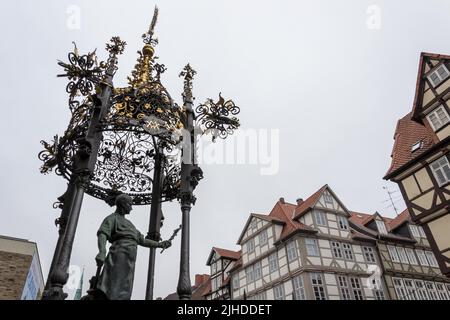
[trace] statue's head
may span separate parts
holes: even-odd
[[[132,199],[129,195],[125,194],[121,194],[116,197],[115,202],[116,207],[118,208],[121,213],[125,214],[129,214],[132,209]]]

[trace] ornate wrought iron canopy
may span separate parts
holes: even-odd
[[[181,142],[183,136],[180,132],[185,129],[187,114],[186,110],[175,103],[168,91],[161,82],[161,76],[166,69],[165,65],[156,62],[154,46],[159,42],[153,37],[157,17],[156,11],[149,29],[142,37],[144,44],[138,55],[136,66],[128,78],[128,86],[121,88],[114,87],[110,102],[110,107],[97,126],[102,133],[102,138],[93,172],[89,172],[90,178],[84,185],[85,192],[110,204],[118,193],[127,193],[132,197],[135,205],[151,204],[152,174],[155,162],[155,155],[159,152],[163,154],[163,180],[162,201],[169,201],[178,197],[180,183],[180,149],[173,147]],[[38,156],[43,162],[41,172],[45,174],[53,170],[70,181],[76,169],[76,156],[80,150],[90,151],[89,139],[86,140],[89,124],[98,103],[98,86],[105,83],[108,70],[117,71],[117,59],[124,51],[126,43],[118,37],[113,37],[105,47],[109,55],[107,61],[98,62],[96,51],[80,55],[75,44],[74,50],[68,54],[68,62],[57,62],[65,71],[58,77],[67,77],[69,81],[66,90],[69,95],[69,108],[71,112],[71,119],[68,127],[62,136],[55,135],[52,142],[41,141],[44,147]],[[212,133],[212,139],[225,138],[239,127],[239,121],[235,116],[241,110],[230,100],[225,101],[220,94],[218,102],[209,99],[195,109],[194,119],[205,134]],[[196,73],[188,64],[180,75],[185,79],[185,94],[191,90],[193,77]]]

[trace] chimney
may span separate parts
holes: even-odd
[[[285,201],[284,197],[280,197],[279,202],[283,204],[285,203]]]
[[[303,199],[301,198],[300,198],[296,199],[296,201],[297,205],[301,205],[303,203]]]
[[[208,275],[204,274],[196,274],[195,277],[195,282],[194,286],[197,287],[198,287],[207,279]]]

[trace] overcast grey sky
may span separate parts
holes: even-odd
[[[198,201],[192,212],[191,273],[207,273],[206,260],[212,245],[237,250],[236,241],[250,212],[268,213],[281,195],[291,202],[300,197],[305,198],[327,182],[350,210],[394,215],[392,208],[387,208],[384,184],[397,191],[395,186],[381,180],[389,165],[396,120],[411,110],[420,51],[449,54],[450,2],[442,0],[418,1],[334,1],[151,1],[48,1],[19,0],[0,2],[1,57],[0,100],[2,113],[1,136],[1,211],[0,234],[29,239],[37,242],[45,276],[48,270],[57,236],[54,220],[60,214],[50,206],[65,189],[65,181],[54,173],[44,176],[39,173],[40,162],[37,157],[41,139],[50,140],[54,134],[62,134],[68,124],[69,114],[65,89],[66,81],[55,77],[61,70],[55,60],[65,60],[74,40],[82,53],[98,48],[99,57],[105,59],[104,45],[112,36],[118,35],[128,43],[125,54],[120,57],[119,70],[115,78],[116,87],[123,85],[136,60],[136,51],[142,47],[140,36],[148,27],[155,3],[161,8],[156,32],[160,42],[156,49],[161,62],[169,68],[162,79],[172,96],[179,101],[183,83],[177,74],[188,61],[197,70],[194,91],[198,103],[221,92],[241,107],[240,117],[243,129],[280,129],[280,171],[274,175],[261,175],[258,165],[203,165],[205,177],[196,190]],[[103,218],[113,210],[106,205],[86,195],[82,211],[72,257],[72,265],[86,266],[85,285],[95,271],[96,231]],[[175,291],[178,277],[179,236],[173,247],[158,257],[155,296],[163,296]],[[148,249],[139,248],[133,298],[143,298],[146,280]],[[162,232],[167,239],[180,221],[179,206],[175,203],[164,207],[166,224]],[[130,218],[143,233],[148,229],[149,207],[136,207]],[[67,28],[67,9],[71,4],[80,7],[80,29]],[[371,4],[381,9],[380,29],[367,28],[368,8]],[[403,210],[404,204],[400,201],[397,206]]]

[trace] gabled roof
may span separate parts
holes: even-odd
[[[302,202],[295,208],[294,219],[296,219],[308,211],[313,208],[320,198],[323,192],[327,187],[327,185],[324,185],[318,190],[305,200]]]
[[[239,259],[241,255],[241,251],[234,251],[226,249],[215,247],[213,247],[208,258],[207,263],[208,267],[210,265],[212,261],[211,260],[214,255],[214,253],[217,253],[220,257],[232,260],[237,260]]]
[[[302,232],[315,233],[318,231],[304,224],[299,222],[292,219],[293,212],[296,207],[297,206],[293,204],[287,203],[283,200],[279,200],[274,207],[270,213],[269,216],[275,217],[285,222],[280,238],[281,241],[293,234],[298,232]]]
[[[369,214],[351,211],[350,214],[351,214],[350,221],[352,221],[355,223],[365,226],[373,220],[378,216],[380,218],[385,222],[387,228],[392,219],[391,218],[385,217],[380,214],[377,211],[373,214]]]
[[[392,219],[388,225],[388,231],[392,231],[396,229],[402,225],[407,222],[411,222],[411,217],[409,212],[408,209],[406,209],[401,213],[396,217],[397,218]]]
[[[434,133],[427,127],[412,120],[411,115],[413,113],[409,113],[398,121],[394,136],[394,144],[391,155],[392,160],[391,165],[383,179],[388,179],[401,169],[423,154],[435,145],[434,139]],[[421,147],[416,151],[412,151],[412,146],[421,141],[422,143]]]
[[[422,52],[419,61],[419,65],[416,83],[415,94],[413,102],[413,106],[411,116],[412,114],[412,119],[416,121],[421,122],[420,116],[421,100],[421,96],[422,98],[425,83],[424,78],[426,62],[430,59],[439,60],[445,59],[450,61],[450,56],[446,55],[431,53]]]
[[[350,216],[349,212],[346,208],[344,204],[343,204],[332,190],[332,189],[326,184],[323,186],[309,197],[296,206],[294,215],[293,219],[296,220],[313,208],[317,203],[325,190],[329,190],[328,191],[334,198],[348,215]]]
[[[245,225],[239,237],[237,244],[241,244],[241,242],[245,234],[245,233],[249,226],[250,222],[252,219],[254,217],[270,222],[277,224],[282,224],[286,223],[284,221],[277,218],[269,215],[265,215],[261,214],[251,213],[248,219],[247,220]]]
[[[405,242],[414,243],[417,242],[413,239],[392,233],[393,229],[388,229],[389,225],[396,219],[393,219],[381,216],[378,212],[372,215],[355,212],[351,212],[351,218],[349,219],[351,227],[358,233],[362,234],[364,236],[370,237],[374,239],[379,239],[389,241],[398,241]],[[387,226],[388,234],[382,234],[366,226],[369,222],[373,220],[376,215],[381,217]]]

